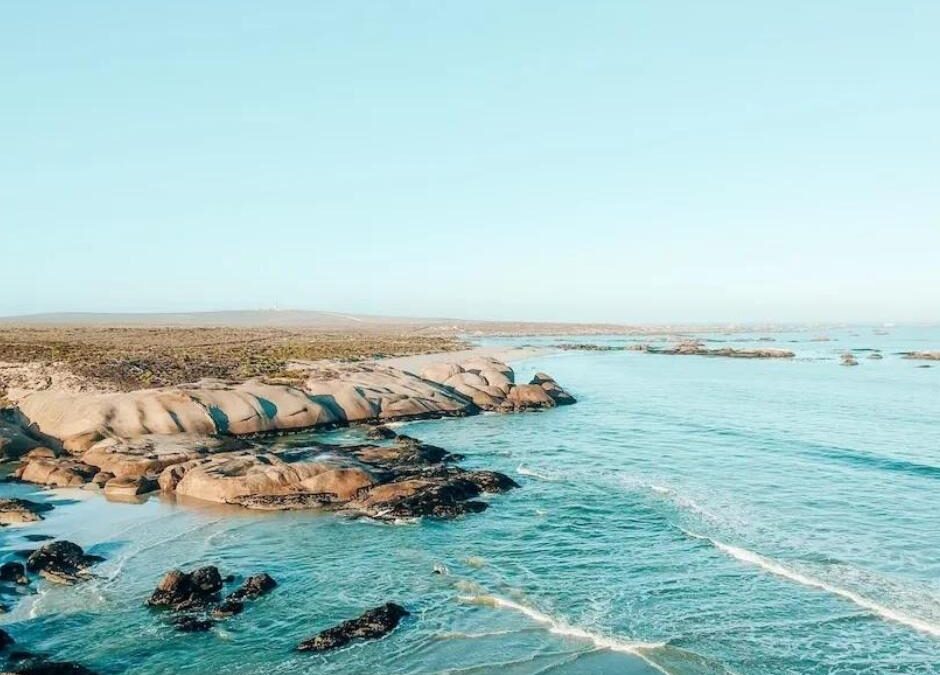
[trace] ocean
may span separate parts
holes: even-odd
[[[36,547],[24,535],[40,533],[69,539],[106,558],[92,581],[71,588],[39,583],[0,622],[24,647],[110,674],[202,673],[251,674],[299,673],[702,674],[940,673],[940,364],[902,359],[897,351],[940,348],[940,329],[847,327],[843,329],[748,335],[703,335],[709,346],[778,347],[796,351],[794,360],[756,360],[647,354],[631,351],[553,353],[514,363],[519,382],[545,370],[579,399],[577,405],[540,412],[406,423],[397,430],[467,456],[462,466],[495,469],[516,478],[522,488],[489,498],[488,511],[453,521],[386,524],[315,513],[263,513],[152,497],[141,504],[113,503],[84,490],[41,491],[26,485],[2,484],[0,493],[56,503],[43,523],[1,531],[3,560],[17,549]],[[165,570],[208,564],[239,577],[265,570],[280,583],[275,591],[205,634],[181,634],[143,604]],[[299,641],[388,600],[412,612],[390,636],[320,656],[292,651]],[[308,439],[361,442],[365,430],[350,428],[334,432],[284,437],[271,442],[301,445]],[[490,338],[487,344],[555,344],[559,338]],[[578,338],[569,341],[625,346],[637,337]],[[839,355],[856,348],[859,367],[840,366]]]

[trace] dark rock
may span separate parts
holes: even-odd
[[[399,435],[395,431],[384,425],[373,426],[367,433],[366,437],[373,440],[393,439]]]
[[[518,488],[519,484],[507,475],[498,472],[486,470],[480,470],[476,471],[469,471],[462,474],[464,478],[474,483],[482,492],[489,493],[502,493],[514,488]]]
[[[461,478],[456,478],[440,484],[432,484],[414,493],[384,505],[382,511],[384,516],[395,518],[408,518],[425,516],[439,518],[451,518],[470,513],[480,513],[488,507],[486,503],[472,500],[482,491],[474,482]]]
[[[81,665],[69,662],[63,662],[49,661],[42,657],[27,655],[22,656],[26,656],[4,673],[4,675],[8,673],[14,675],[96,675],[95,672]]]
[[[23,535],[23,538],[29,541],[37,542],[40,541],[46,541],[54,539],[54,537],[50,535],[36,533],[38,534],[29,534]]]
[[[190,633],[195,632],[205,632],[211,629],[214,624],[210,619],[202,618],[198,616],[190,614],[178,616],[173,619],[173,625],[177,631]]]
[[[244,609],[244,603],[240,600],[230,598],[227,598],[211,611],[214,618],[224,619],[241,613]]]
[[[4,630],[0,628],[0,651],[4,650],[11,645],[15,643],[15,640]]]
[[[59,540],[46,545],[35,551],[28,557],[26,565],[27,569],[38,573],[46,579],[55,583],[72,584],[92,576],[86,569],[103,560],[100,556],[87,555],[80,546],[69,541]]]
[[[390,633],[399,623],[401,619],[409,614],[403,607],[393,603],[387,603],[384,605],[367,611],[358,618],[344,622],[332,628],[323,631],[313,637],[303,641],[296,647],[300,651],[308,651],[323,652],[344,646],[356,639],[375,639]]]
[[[43,520],[41,513],[49,511],[53,508],[51,505],[39,503],[24,499],[12,498],[0,499],[0,525],[18,524]]]
[[[23,585],[28,584],[29,582],[24,565],[21,563],[13,561],[9,561],[0,565],[0,581],[11,582]]]
[[[324,493],[291,493],[282,495],[246,495],[232,499],[230,503],[239,505],[249,509],[278,511],[326,508],[334,502],[334,496]]]
[[[166,608],[178,611],[195,608],[202,608],[219,600],[219,592],[222,588],[222,579],[217,568],[213,566],[206,566],[189,573],[178,570],[172,570],[165,575],[147,602],[148,606]]]
[[[269,575],[265,571],[258,574],[248,577],[239,588],[232,592],[227,598],[227,600],[241,601],[246,599],[253,600],[271,591],[277,586],[277,582]]]

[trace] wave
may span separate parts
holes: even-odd
[[[899,610],[878,603],[850,590],[840,587],[798,571],[791,569],[776,561],[749,550],[722,542],[709,537],[682,529],[683,533],[692,538],[708,542],[722,552],[742,562],[756,566],[772,574],[805,586],[825,591],[849,601],[871,613],[893,622],[902,624],[935,637],[940,637],[940,626],[919,618],[911,616]]]
[[[639,658],[664,675],[670,675],[667,671],[647,657],[644,652],[665,647],[665,642],[651,643],[647,642],[629,641],[613,638],[578,627],[573,626],[540,611],[505,598],[491,595],[475,595],[471,596],[459,596],[460,600],[468,603],[515,611],[538,623],[546,626],[551,633],[589,642],[598,648],[630,654]]]
[[[693,499],[679,494],[677,490],[669,487],[653,483],[647,485],[648,489],[654,493],[663,497],[673,504],[677,508],[684,511],[690,511],[710,521],[717,523],[721,523],[725,520],[714,512],[709,510]]]
[[[557,482],[561,479],[551,475],[539,472],[533,469],[528,468],[521,464],[515,469],[518,474],[547,482]]]

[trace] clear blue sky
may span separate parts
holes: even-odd
[[[940,320],[940,1],[753,2],[339,1],[69,2],[6,0],[0,4],[0,314],[58,311],[171,311],[282,307],[421,316],[608,321]]]

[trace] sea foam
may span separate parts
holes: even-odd
[[[668,671],[651,660],[644,652],[665,647],[665,643],[661,642],[654,643],[635,641],[627,641],[610,637],[575,626],[530,607],[502,597],[490,595],[474,595],[470,596],[458,596],[464,602],[514,611],[523,615],[535,622],[547,626],[550,633],[590,642],[597,648],[631,654],[641,659],[659,672],[669,675]]]
[[[825,591],[845,599],[877,616],[909,627],[935,637],[940,637],[940,626],[871,600],[857,593],[789,568],[778,562],[752,551],[725,543],[712,538],[685,530],[682,530],[687,536],[708,542],[724,553],[740,561],[760,568],[775,575],[805,586]]]

